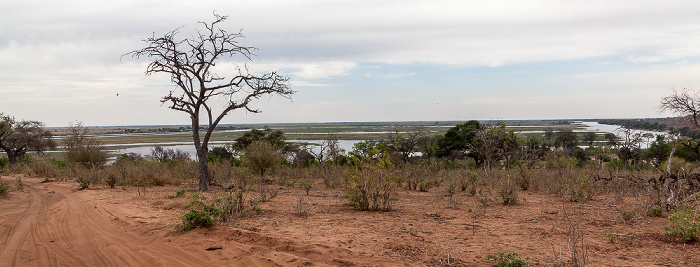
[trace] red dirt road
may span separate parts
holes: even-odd
[[[45,190],[37,189],[45,184],[38,184],[34,181],[25,181],[25,193],[16,193],[10,198],[0,202],[2,233],[0,237],[0,262],[9,266],[22,266],[26,265],[45,266],[185,266],[203,265],[208,263],[195,255],[173,246],[161,244],[158,237],[144,237],[136,233],[127,231],[109,219],[105,211],[81,198],[81,194],[73,192],[66,187],[47,184]]]
[[[12,191],[9,198],[0,198],[0,265],[5,266],[210,266],[291,266],[309,265],[313,266],[334,265],[383,265],[391,262],[382,259],[358,257],[349,251],[316,244],[307,244],[239,229],[205,229],[192,231],[184,234],[173,232],[173,218],[177,218],[177,211],[152,210],[115,199],[109,199],[109,194],[103,196],[99,190],[72,191],[68,183],[40,183],[40,179],[24,178],[24,191]]]

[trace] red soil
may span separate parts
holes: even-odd
[[[304,191],[291,187],[275,186],[279,194],[270,201],[257,204],[265,213],[242,218],[232,224],[194,230],[184,233],[174,230],[189,198],[170,198],[178,187],[171,186],[147,188],[145,192],[136,188],[104,188],[76,191],[77,185],[70,182],[43,182],[36,178],[23,178],[23,191],[11,191],[9,198],[0,198],[0,266],[326,266],[411,266],[434,265],[485,266],[493,263],[484,256],[499,251],[516,252],[531,265],[553,265],[557,261],[569,261],[571,250],[566,241],[571,235],[561,234],[571,227],[584,233],[583,241],[589,264],[596,266],[681,266],[700,265],[700,246],[696,243],[686,244],[673,241],[661,234],[669,221],[666,217],[638,217],[625,223],[614,207],[631,207],[636,204],[634,198],[627,197],[621,202],[613,196],[597,196],[594,200],[583,203],[564,202],[556,195],[521,192],[520,197],[526,200],[520,204],[506,206],[496,203],[484,207],[477,199],[460,192],[450,208],[450,198],[443,195],[444,189],[435,187],[429,192],[400,190],[393,212],[361,212],[347,205],[340,189],[329,189],[318,184],[304,200],[311,208],[309,215],[301,217],[294,214],[298,198]],[[611,242],[606,234],[620,234],[616,243]],[[216,189],[206,193],[212,198],[223,193]],[[1,178],[14,184],[14,177]],[[637,238],[625,237],[621,234],[631,234]]]

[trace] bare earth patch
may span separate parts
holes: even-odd
[[[484,256],[500,251],[516,252],[531,265],[549,265],[570,260],[567,229],[583,232],[584,247],[576,247],[587,254],[588,263],[595,266],[685,266],[700,265],[700,246],[696,243],[685,244],[671,241],[661,233],[669,221],[666,217],[644,217],[640,215],[629,221],[624,221],[614,207],[636,204],[634,197],[626,197],[623,203],[616,202],[614,196],[597,196],[594,200],[583,203],[564,202],[557,196],[522,191],[519,196],[526,199],[522,204],[505,206],[497,203],[485,206],[475,198],[460,191],[453,200],[443,195],[444,189],[435,187],[429,192],[400,190],[392,212],[361,212],[347,205],[341,189],[334,189],[316,185],[307,197],[302,189],[284,186],[273,186],[279,193],[271,201],[257,203],[264,213],[242,218],[232,223],[184,233],[174,230],[189,198],[185,197],[172,198],[179,187],[168,186],[139,189],[133,187],[112,189],[101,187],[76,192],[77,184],[70,182],[56,182],[42,183],[38,178],[24,178],[24,191],[11,191],[9,198],[0,198],[0,263],[5,266],[222,266],[418,266],[429,265],[484,266],[493,263]],[[309,207],[307,216],[296,216],[299,195]],[[223,190],[215,189],[206,193],[211,198],[223,194]],[[2,177],[6,181],[14,181],[14,177]]]

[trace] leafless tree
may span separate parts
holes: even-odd
[[[20,121],[15,120],[13,117],[0,113],[0,147],[7,153],[10,164],[18,163],[23,161],[26,152],[31,151],[42,152],[55,147],[55,142],[53,141],[51,132],[43,129],[43,123],[36,121],[28,121],[24,120]]]
[[[684,88],[680,91],[674,89],[672,94],[663,98],[659,107],[660,111],[669,111],[677,115],[689,117],[696,127],[700,128],[700,92],[693,89]],[[693,145],[690,138],[681,144],[692,149],[700,158],[700,141]]]
[[[251,74],[246,65],[236,67],[236,71],[228,76],[220,75],[214,71],[215,64],[238,55],[245,60],[250,60],[256,47],[240,46],[239,41],[244,36],[240,33],[230,33],[218,26],[228,18],[214,13],[215,19],[212,23],[200,22],[204,29],[198,30],[190,38],[180,39],[177,36],[182,27],[168,33],[161,37],[152,36],[143,40],[147,47],[124,54],[135,58],[148,57],[151,61],[145,72],[146,77],[156,73],[170,74],[171,80],[178,88],[162,98],[160,102],[169,104],[169,108],[187,113],[191,120],[193,141],[196,149],[200,175],[199,190],[207,190],[209,182],[207,160],[208,146],[212,132],[225,116],[234,110],[243,109],[252,113],[262,112],[251,106],[252,101],[266,95],[278,94],[289,99],[294,92],[289,88],[289,77],[272,72],[256,75]],[[224,102],[223,107],[216,109],[212,102]],[[202,122],[205,126],[201,134],[199,129]]]

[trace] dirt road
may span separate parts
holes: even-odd
[[[196,256],[176,247],[160,244],[158,238],[143,238],[135,233],[131,233],[114,224],[112,220],[100,213],[96,205],[90,204],[68,188],[47,183],[40,184],[32,180],[25,180],[24,193],[20,192],[13,194],[12,198],[0,201],[0,225],[2,225],[2,233],[0,237],[0,262],[12,266],[36,265],[41,266],[169,266],[184,265],[188,266],[203,265],[207,263]]]
[[[278,237],[264,236],[258,233],[239,229],[221,228],[195,230],[185,234],[173,232],[172,225],[166,226],[161,222],[169,219],[160,217],[155,211],[137,210],[127,205],[121,205],[119,199],[110,199],[109,192],[98,190],[75,191],[66,183],[41,183],[39,179],[25,178],[23,191],[13,191],[9,198],[0,198],[0,265],[5,266],[210,266],[217,266],[348,265],[363,265],[388,264],[375,259],[358,257],[349,252],[324,246],[291,241]],[[162,216],[173,218],[172,214]]]

